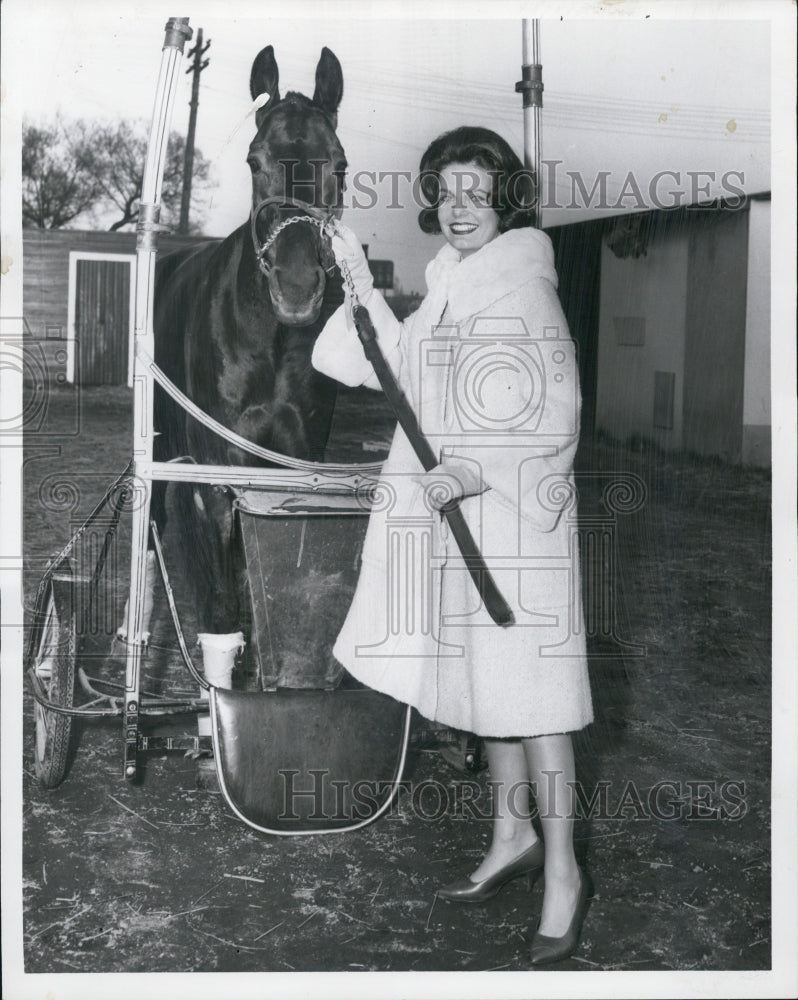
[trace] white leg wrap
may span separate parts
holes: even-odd
[[[154,551],[148,551],[146,558],[146,569],[144,595],[144,613],[141,639],[144,644],[148,644],[150,637],[150,626],[153,609],[154,597],[154,585],[157,572],[156,556]],[[117,637],[126,642],[130,632],[128,619],[129,613],[130,599],[128,598],[125,605],[122,623],[116,632]]]
[[[219,688],[230,688],[232,684],[232,674],[236,656],[245,646],[243,633],[239,631],[235,633],[223,634],[198,633],[198,641],[202,651],[203,667],[206,679],[213,686]],[[197,720],[199,736],[209,736],[211,732],[211,721],[208,714],[199,714]],[[209,692],[202,688],[200,696],[203,700],[209,700]]]
[[[198,640],[202,650],[203,666],[206,679],[214,686],[227,688],[231,687],[232,672],[237,654],[243,649],[245,644],[243,635],[240,631],[235,633],[223,634],[198,633]]]

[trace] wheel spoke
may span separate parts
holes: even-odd
[[[74,701],[75,675],[77,647],[77,632],[71,579],[62,577],[49,580],[43,612],[37,608],[38,620],[41,624],[32,664],[36,677],[41,681],[47,701],[62,708],[72,708]],[[47,709],[36,700],[34,717],[35,727],[35,762],[37,777],[44,786],[51,788],[56,787],[63,779],[67,771],[72,720],[69,716]],[[54,586],[60,587],[60,599],[56,601]]]

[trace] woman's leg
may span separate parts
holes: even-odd
[[[471,876],[473,881],[480,881],[489,877],[534,844],[538,838],[531,822],[528,787],[530,778],[524,747],[520,739],[486,739],[485,744],[493,793],[493,835],[490,847],[483,861]]]
[[[580,877],[573,846],[574,791],[575,771],[571,734],[557,734],[525,739],[522,741],[529,778],[534,784],[545,845],[545,887],[539,932],[545,936],[559,937],[567,931],[575,911],[580,885]]]

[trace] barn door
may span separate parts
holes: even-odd
[[[131,312],[131,259],[86,259],[78,258],[75,263],[74,302],[74,335],[77,343],[75,381],[82,385],[118,385],[128,383],[128,373]]]

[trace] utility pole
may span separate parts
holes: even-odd
[[[192,85],[192,93],[188,131],[186,142],[183,177],[179,230],[180,234],[187,234],[189,230],[189,215],[193,168],[197,111],[199,102],[199,91],[200,73],[209,65],[209,59],[202,60],[202,57],[211,44],[210,39],[203,47],[203,29],[199,28],[197,34],[197,41],[194,47],[189,51],[188,56],[194,56],[193,63],[185,72],[194,74]]]

